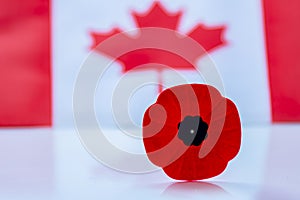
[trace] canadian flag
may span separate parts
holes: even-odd
[[[47,125],[65,126],[73,124],[72,111],[72,98],[75,82],[82,63],[86,58],[90,50],[108,38],[123,31],[132,30],[138,30],[144,27],[161,27],[176,31],[188,36],[200,44],[206,50],[220,73],[227,97],[233,100],[238,107],[243,123],[263,124],[273,122],[300,121],[300,94],[297,80],[300,76],[298,52],[300,52],[300,29],[298,25],[300,2],[296,1],[285,2],[277,0],[229,1],[204,0],[200,1],[196,0],[190,1],[170,0],[154,1],[150,0],[138,1],[134,0],[122,1],[113,0],[109,1],[102,1],[90,0],[86,1],[30,0],[26,1],[16,0],[0,1],[0,126],[36,126]],[[147,64],[147,60],[153,62],[164,60],[163,64],[178,69],[179,73],[185,74],[189,82],[197,82],[199,77],[195,77],[191,66],[183,60],[174,62],[172,55],[166,54],[148,49],[136,53],[134,57],[126,54],[117,61],[114,68],[108,70],[103,89],[102,94],[111,90],[110,85],[125,73],[139,65]],[[139,96],[133,96],[133,103],[128,106],[133,110],[132,118],[139,122],[145,109],[157,95],[157,88],[153,87],[139,91]],[[166,72],[161,75],[155,74],[157,82],[165,86],[171,86],[178,83],[173,81],[172,76]],[[142,79],[145,74],[150,75],[148,71],[143,71],[130,74],[129,79]],[[111,111],[104,106],[98,105],[99,112],[104,115]],[[97,53],[110,56],[115,52],[111,48],[110,51]],[[107,125],[111,120],[107,119]]]

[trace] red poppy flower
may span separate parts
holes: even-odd
[[[229,161],[235,157],[240,149],[241,137],[241,125],[237,108],[232,101],[222,96],[217,89],[211,86],[202,84],[187,84],[170,88],[163,91],[159,96],[156,102],[147,109],[144,115],[143,124],[143,141],[149,160],[156,165],[163,168],[164,172],[173,179],[182,180],[199,180],[209,178],[217,175],[224,171]]]

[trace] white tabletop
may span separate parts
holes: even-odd
[[[199,199],[203,198],[210,199],[300,199],[300,144],[300,124],[282,124],[281,125],[259,126],[248,126],[243,128],[243,135],[241,151],[235,159],[231,161],[225,172],[214,178],[197,182],[178,182],[169,178],[160,170],[151,173],[139,174],[122,173],[105,166],[94,159],[82,146],[75,130],[71,129],[48,129],[44,128],[30,129],[0,129],[0,199],[112,199],[148,199],[161,198],[165,199],[180,198]]]

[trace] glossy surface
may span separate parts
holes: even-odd
[[[0,129],[0,199],[134,199],[146,199],[161,198],[166,199],[179,198],[200,199],[204,197],[208,199],[300,199],[300,160],[299,156],[300,148],[300,125],[289,124],[258,127],[244,127],[241,150],[237,157],[231,161],[225,172],[215,178],[200,182],[177,182],[167,177],[161,170],[146,174],[129,174],[118,172],[102,165],[91,157],[80,143],[75,130],[27,129]],[[123,144],[123,148],[129,148],[133,151],[141,151],[142,145],[135,147],[131,144],[127,146]]]

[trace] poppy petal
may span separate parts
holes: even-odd
[[[186,84],[167,89],[160,94],[156,102],[148,108],[144,115],[143,124],[143,141],[149,160],[159,167],[162,167],[165,173],[172,178],[180,180],[199,180],[209,178],[218,175],[224,171],[229,161],[235,157],[240,149],[241,139],[241,125],[238,110],[232,101],[222,96],[218,90],[211,86],[200,84]],[[188,143],[183,138],[187,138],[199,142]],[[195,140],[197,134],[202,134],[202,140]]]

